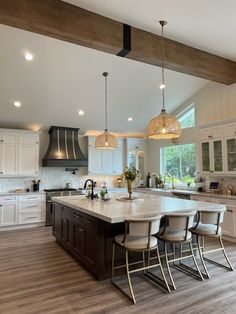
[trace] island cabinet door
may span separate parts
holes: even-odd
[[[62,210],[62,216],[61,227],[61,231],[62,241],[64,241],[67,246],[71,247],[73,244],[73,210],[69,208],[65,207],[63,207]]]
[[[74,251],[78,256],[81,262],[87,266],[90,267],[95,265],[96,261],[96,227],[95,220],[91,217],[89,216],[76,213],[74,216],[74,238],[73,247]]]
[[[62,215],[63,207],[61,205],[54,203],[53,210],[53,233],[56,238],[61,238],[62,236]]]

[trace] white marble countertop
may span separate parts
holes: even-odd
[[[99,199],[90,200],[85,198],[85,196],[74,196],[54,197],[52,200],[61,204],[95,217],[110,223],[117,223],[125,221],[127,219],[137,217],[150,217],[161,214],[165,215],[166,213],[191,210],[209,210],[214,209],[225,210],[225,205],[206,202],[193,201],[155,195],[149,195],[142,193],[132,193],[140,199],[130,202],[118,201],[116,197],[125,196],[128,194],[116,193],[112,195],[112,199],[105,202]]]
[[[220,194],[216,193],[204,192],[200,192],[189,190],[181,190],[173,189],[175,190],[170,189],[166,189],[150,188],[143,188],[147,191],[160,192],[170,194],[168,193],[177,194],[192,195],[196,195],[205,197],[218,198],[223,199],[227,199],[236,200],[236,195]],[[139,190],[140,192],[140,189]]]
[[[37,194],[45,194],[45,192],[43,191],[31,191],[29,192],[23,191],[21,192],[0,192],[0,196],[13,196],[22,195]]]

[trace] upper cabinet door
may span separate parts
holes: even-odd
[[[102,173],[107,174],[113,174],[113,150],[102,150]]]
[[[29,145],[34,145],[39,144],[39,135],[37,134],[19,134],[19,144],[22,145],[20,144]]]
[[[88,173],[91,174],[102,174],[102,152],[100,149],[96,149],[91,147],[89,147],[88,158]]]
[[[218,173],[223,172],[224,169],[223,168],[224,163],[223,160],[223,141],[221,140],[213,140],[213,171]]]
[[[18,171],[17,164],[17,160],[18,146],[15,144],[5,144],[5,143],[1,145],[0,152],[0,165],[1,163],[0,169],[1,167],[0,175],[16,175]]]
[[[19,174],[37,175],[39,170],[39,149],[38,144],[30,145],[24,145],[22,143],[19,147],[18,162],[18,166]]]
[[[209,141],[205,141],[200,143],[201,147],[201,171],[204,172],[210,172],[211,170],[210,157],[211,159],[210,143]]]
[[[234,173],[236,173],[236,138],[234,137],[235,138],[230,138],[226,139],[226,143],[225,141],[226,147],[226,164],[227,172]]]

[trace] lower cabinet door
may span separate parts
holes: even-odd
[[[236,235],[236,208],[227,205],[227,208],[224,215],[224,220],[222,224],[223,234],[223,235],[235,237]]]
[[[0,225],[4,226],[5,225],[12,225],[16,224],[16,214],[17,204],[5,204],[1,205],[1,210]]]
[[[73,242],[74,249],[77,254],[81,255],[81,257],[86,264],[93,265],[96,263],[96,242],[95,225],[90,221],[86,219],[77,217],[74,221],[74,244]]]
[[[54,203],[53,212],[53,234],[57,237],[61,238],[62,236],[62,215],[63,207],[61,205]]]

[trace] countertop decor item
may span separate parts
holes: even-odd
[[[138,172],[135,167],[132,167],[128,168],[128,166],[125,170],[124,175],[127,182],[127,186],[129,195],[129,200],[130,200],[134,199],[132,197],[133,188],[132,186],[133,182],[136,178],[138,174]]]
[[[148,125],[147,134],[148,137],[154,139],[175,139],[179,137],[181,135],[182,131],[181,126],[177,118],[174,116],[167,114],[165,107],[165,86],[166,88],[165,81],[164,72],[165,60],[164,39],[164,35],[163,31],[164,27],[167,23],[166,21],[159,21],[160,24],[162,28],[162,82],[160,86],[160,88],[162,91],[162,106],[161,113],[150,121]]]
[[[108,73],[104,71],[103,75],[105,79],[105,128],[104,132],[96,137],[95,146],[95,148],[100,149],[117,149],[118,145],[116,137],[108,131],[107,120],[107,111],[108,113],[107,106],[107,81]]]

